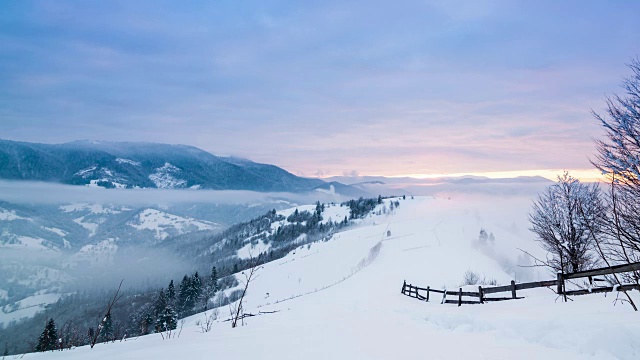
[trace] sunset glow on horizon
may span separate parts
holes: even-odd
[[[619,92],[621,79],[630,71],[625,64],[638,53],[640,2],[502,1],[404,1],[384,3],[329,1],[315,2],[181,2],[160,4],[147,0],[117,2],[61,1],[4,1],[0,6],[0,77],[0,139],[50,143],[90,140],[145,142],[192,145],[214,154],[227,154],[281,167],[297,175],[321,178],[338,174],[373,174],[430,178],[442,176],[476,175],[491,177],[540,176],[552,179],[564,169],[577,169],[572,174],[581,179],[599,178],[587,159],[595,153],[593,139],[605,134],[590,110],[603,114],[607,96]]]
[[[328,178],[334,176],[352,176],[365,177],[369,176],[374,177],[402,178],[427,179],[452,178],[469,176],[482,177],[493,179],[498,179],[524,177],[531,177],[538,176],[548,179],[552,181],[556,181],[558,176],[562,175],[566,171],[572,176],[584,182],[595,182],[604,180],[604,176],[596,169],[541,169],[537,170],[526,170],[504,171],[478,172],[445,173],[429,174],[409,174],[391,175],[369,174],[350,174],[323,176],[323,178]]]

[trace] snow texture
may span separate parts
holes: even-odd
[[[121,158],[117,158],[116,161],[121,164],[127,164],[135,166],[139,166],[142,164],[139,162],[128,159]]]
[[[15,211],[12,211],[0,208],[0,220],[5,221],[12,221],[16,220],[27,219],[26,218],[16,215]]]
[[[180,337],[165,340],[158,334],[68,351],[25,355],[26,359],[185,359],[363,359],[640,359],[640,322],[630,306],[612,304],[612,294],[597,294],[575,297],[565,304],[548,288],[519,291],[524,299],[458,307],[440,303],[438,296],[427,302],[403,296],[400,291],[403,280],[422,286],[457,289],[466,270],[471,269],[496,279],[499,284],[507,284],[517,275],[516,281],[523,282],[524,274],[514,272],[519,247],[535,252],[535,246],[528,231],[527,212],[531,203],[529,198],[495,198],[491,201],[463,196],[448,196],[441,198],[420,198],[401,200],[395,213],[370,216],[346,231],[335,234],[331,240],[299,247],[283,258],[266,264],[259,269],[258,276],[250,285],[244,306],[245,312],[262,315],[245,319],[244,325],[234,329],[226,321],[226,309],[220,309],[221,317],[209,332],[202,333],[196,321],[205,319],[202,313],[186,318]],[[491,250],[481,249],[476,244],[480,227],[493,232],[496,240]],[[528,268],[527,277],[534,279],[553,279],[553,274]],[[640,300],[636,291],[631,295]]]
[[[155,237],[162,241],[170,235],[169,230],[173,230],[180,234],[192,230],[211,230],[216,228],[217,224],[191,218],[183,217],[171,214],[154,209],[145,209],[135,217],[135,219],[126,224],[138,230],[151,230],[155,232]]]
[[[149,174],[149,179],[154,183],[157,188],[167,189],[174,188],[181,188],[185,187],[187,183],[186,180],[179,179],[174,176],[182,171],[175,166],[167,162],[162,167],[156,168],[156,172],[150,175]]]

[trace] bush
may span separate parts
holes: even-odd
[[[486,285],[497,286],[497,280],[493,278],[488,279],[483,274],[482,279],[479,274],[469,269],[464,273],[463,277],[462,286],[467,285]]]
[[[465,273],[464,272],[462,285],[475,285],[479,283],[480,281],[480,275],[475,272],[469,269]]]

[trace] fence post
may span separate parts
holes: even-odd
[[[446,300],[447,292],[447,291],[448,290],[444,289],[443,297],[441,303],[442,304],[444,304]]]
[[[406,279],[405,281],[404,279],[402,288],[401,293],[403,294],[405,293],[406,283]]]
[[[563,274],[562,272],[558,272],[557,275],[557,294],[560,295],[563,293],[563,287],[564,283]]]
[[[484,303],[483,298],[483,291],[482,286],[478,286],[479,300],[479,301],[482,305]]]
[[[513,279],[511,282],[511,286],[512,298],[515,299],[516,299],[516,291],[515,282]]]
[[[458,306],[461,306],[462,302],[462,288],[459,288],[459,293]]]
[[[427,287],[427,291],[426,300],[428,303],[429,299],[430,287],[428,286]]]

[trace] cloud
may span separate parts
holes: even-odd
[[[95,203],[144,206],[171,204],[207,203],[231,205],[238,204],[272,203],[282,200],[300,204],[309,204],[319,201],[326,202],[347,200],[346,196],[334,195],[329,196],[321,192],[295,193],[271,193],[248,191],[227,190],[223,191],[213,190],[173,189],[108,189],[92,187],[67,185],[52,183],[21,181],[12,181],[0,180],[0,201],[21,204],[57,204],[80,203]]]
[[[140,1],[106,5],[99,2],[24,2],[3,8],[0,65],[0,132],[4,138],[41,142],[61,142],[79,139],[98,139],[122,141],[153,141],[194,145],[217,154],[231,154],[282,166],[295,173],[314,174],[319,167],[337,175],[357,168],[362,173],[417,173],[418,168],[456,172],[529,168],[583,167],[592,150],[591,138],[600,134],[588,111],[604,107],[603,94],[616,92],[620,76],[626,73],[624,62],[634,55],[638,25],[634,20],[640,5],[632,2],[613,7],[603,4],[478,2],[402,1],[398,4],[336,1],[269,4],[257,1],[241,6],[221,2],[168,4]],[[376,161],[366,154],[374,151]],[[567,22],[568,11],[575,15]]]

